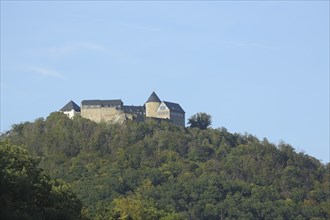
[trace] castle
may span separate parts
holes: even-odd
[[[185,126],[185,112],[179,104],[165,101],[161,101],[154,91],[143,106],[127,106],[123,104],[122,100],[118,99],[114,100],[83,100],[80,107],[73,101],[68,102],[60,111],[67,115],[70,119],[76,115],[81,115],[81,117],[89,119],[98,123],[100,122],[117,123],[122,124],[124,121],[129,120],[144,121],[145,119],[152,118],[160,120],[167,120],[177,125],[181,126]]]

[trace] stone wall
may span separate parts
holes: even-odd
[[[153,117],[158,118],[157,109],[159,108],[160,104],[161,103],[155,102],[148,102],[144,105],[146,105],[146,117]]]
[[[119,110],[115,108],[109,107],[86,107],[82,106],[81,111],[81,117],[91,120],[98,123],[102,122],[122,124],[127,120],[145,121],[145,117],[140,115],[134,114],[124,113],[123,110]],[[146,104],[146,117],[151,118],[166,119],[177,125],[185,127],[185,117],[184,113],[180,113],[172,112],[168,109],[160,110],[158,109],[160,104],[161,103],[151,102]]]
[[[132,119],[133,116],[129,114],[125,114],[122,110],[117,110],[116,108],[106,107],[96,108],[92,108],[82,107],[81,110],[81,115],[82,117],[93,121],[98,123],[102,122],[117,123],[122,124],[125,120],[130,119]]]

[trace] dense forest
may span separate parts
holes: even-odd
[[[36,200],[37,206],[30,204],[35,210],[46,210],[39,207],[45,207],[55,216],[67,214],[60,219],[76,219],[80,218],[99,219],[160,219],[164,220],[189,219],[330,219],[330,164],[323,164],[316,159],[303,153],[296,153],[291,145],[283,142],[277,145],[272,144],[266,139],[260,140],[253,135],[230,133],[225,128],[213,129],[187,128],[179,127],[167,122],[152,121],[138,122],[129,121],[122,125],[98,124],[80,117],[70,119],[61,113],[52,113],[46,118],[14,125],[9,132],[1,137],[1,154],[15,149],[33,165],[34,174],[38,176],[37,181],[43,182],[47,190],[45,195],[52,201]],[[3,174],[8,171],[8,165],[20,159],[4,161],[9,157],[0,155],[1,200],[13,203],[27,195],[5,193],[4,189],[15,188],[12,181],[5,181]],[[6,209],[8,217],[21,208],[8,203]],[[58,196],[52,197],[59,189],[67,190]],[[18,171],[16,177],[20,179],[22,172]],[[43,206],[39,203],[48,203]],[[63,213],[57,213],[63,209]]]

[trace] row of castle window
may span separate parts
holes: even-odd
[[[85,105],[81,107],[88,108],[98,108],[102,106],[99,105]]]
[[[113,107],[111,108],[121,109],[121,105],[101,105],[103,106],[99,105],[83,105],[83,107],[88,108],[93,108],[108,107]]]
[[[181,113],[173,112],[171,112],[171,116],[176,116],[181,117],[185,116]]]
[[[159,115],[168,115],[169,112],[165,111],[161,112],[158,112]]]
[[[172,112],[170,114],[172,118],[172,116],[177,117],[183,117],[184,115],[182,113]],[[160,111],[159,110],[158,115],[168,115],[169,113],[168,111]]]

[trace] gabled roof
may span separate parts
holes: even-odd
[[[161,103],[161,101],[158,96],[157,96],[155,92],[153,92],[149,98],[146,103],[151,102],[157,102]]]
[[[140,114],[144,114],[145,112],[145,110],[143,106],[123,106],[123,109],[125,113],[131,113]]]
[[[71,101],[68,102],[64,107],[59,110],[62,111],[71,111],[72,109],[76,111],[76,112],[80,112],[80,108],[76,103],[71,100]]]
[[[82,102],[82,106],[87,105],[106,106],[111,105],[123,105],[123,104],[122,100],[118,99],[116,100],[83,100]]]
[[[162,102],[166,104],[165,105],[171,110],[169,111],[173,111],[181,113],[185,113],[185,112],[181,107],[179,104],[165,101]]]

